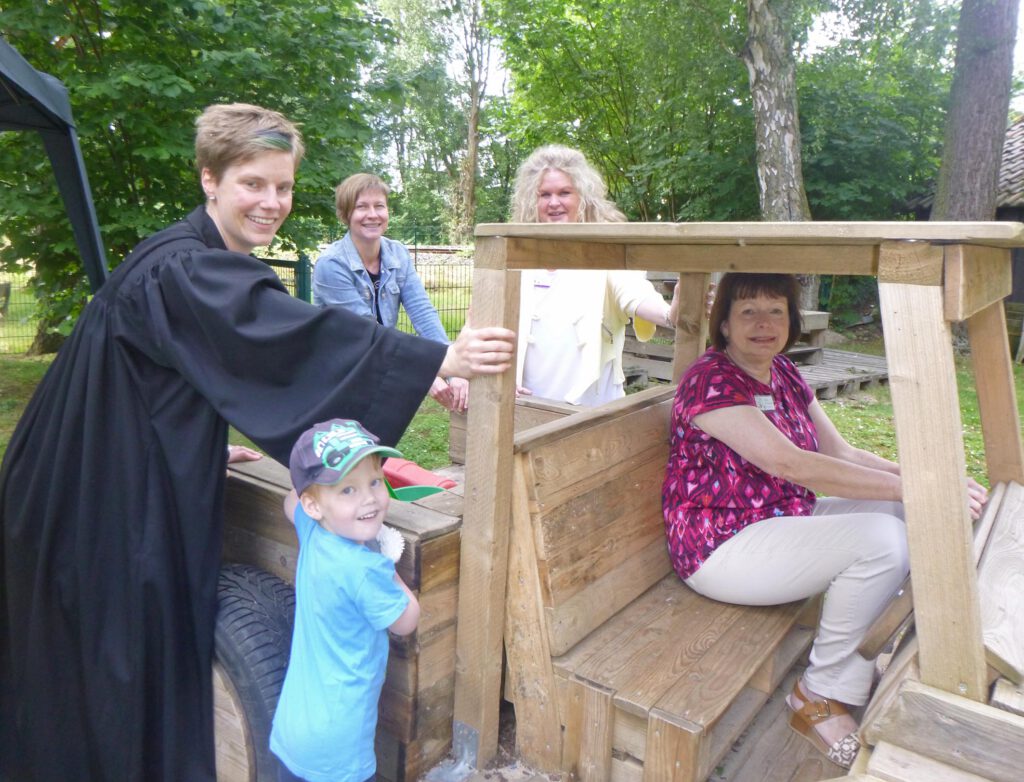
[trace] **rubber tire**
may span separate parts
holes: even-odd
[[[215,657],[222,667],[237,695],[246,724],[246,735],[251,744],[248,749],[255,766],[254,782],[277,782],[279,762],[270,750],[269,739],[273,719],[289,659],[295,608],[295,595],[293,587],[278,577],[252,565],[230,564],[222,567],[218,585],[218,611],[215,629]]]

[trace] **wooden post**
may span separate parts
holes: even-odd
[[[921,679],[925,683],[981,702],[988,696],[976,569],[972,552],[972,532],[965,486],[966,468],[949,324],[944,320],[941,246],[883,241],[879,253],[879,296],[884,328],[901,467],[920,654]]]
[[[512,369],[498,376],[482,376],[471,380],[466,443],[466,489],[461,543],[453,737],[453,751],[458,762],[480,769],[497,753],[507,564],[512,473],[513,417],[516,373]],[[472,304],[472,326],[497,325],[516,330],[519,310],[519,274],[506,274],[506,245],[503,237],[477,237]]]
[[[984,440],[988,477],[991,484],[1013,481],[1024,484],[1024,456],[1021,439],[1021,425],[1017,404],[1003,303],[998,300],[966,320],[970,340],[973,368]]]
[[[705,312],[705,298],[711,275],[704,273],[680,273],[677,285],[681,286],[675,333],[672,379],[676,385],[685,371],[704,351],[708,337],[708,322]]]

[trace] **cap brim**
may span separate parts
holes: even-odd
[[[384,478],[389,496],[397,500],[405,502],[412,502],[445,491],[442,487],[422,485],[417,485],[394,488],[386,478]]]

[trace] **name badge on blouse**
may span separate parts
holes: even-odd
[[[760,411],[766,412],[775,411],[775,406],[772,395],[755,395],[754,400],[757,407]]]

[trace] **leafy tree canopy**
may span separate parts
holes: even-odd
[[[512,76],[513,96],[505,133],[526,149],[555,140],[581,147],[603,171],[613,194],[632,219],[721,220],[758,219],[752,115],[746,75],[738,55],[746,38],[745,3],[728,0],[684,0],[671,4],[653,4],[630,0],[496,0],[497,22]],[[835,0],[793,0],[789,13],[799,57],[797,73],[806,186],[816,219],[879,219],[920,190],[937,169],[956,10],[941,0]],[[811,54],[807,48],[811,23],[828,10],[844,21],[834,46]]]
[[[379,17],[368,13],[354,0],[7,0],[0,7],[0,27],[11,44],[36,68],[59,78],[68,88],[108,258],[115,264],[144,236],[180,218],[200,201],[201,193],[192,158],[194,120],[205,106],[217,102],[250,102],[279,110],[302,125],[308,154],[299,173],[293,214],[280,233],[285,246],[307,246],[321,239],[334,219],[331,192],[339,173],[357,161],[370,134],[362,72],[372,63],[378,42],[388,40],[391,28]],[[0,264],[9,266],[24,258],[35,261],[41,292],[54,307],[50,321],[63,320],[65,329],[84,292],[82,270],[41,144],[26,134],[0,133],[0,210],[5,216],[4,233],[11,243],[0,251]],[[65,290],[63,303],[52,295]]]

